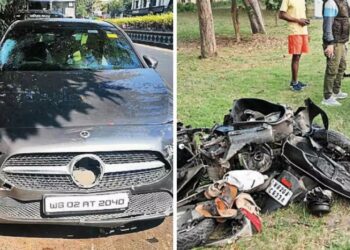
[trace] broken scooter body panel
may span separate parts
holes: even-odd
[[[350,199],[350,174],[344,166],[331,159],[331,158],[318,149],[322,147],[310,138],[306,138],[298,136],[291,136],[284,144],[282,150],[282,156],[291,166],[307,175],[323,186],[346,198]]]
[[[233,108],[230,113],[224,117],[224,126],[232,126],[233,130],[227,133],[230,142],[230,146],[221,162],[223,166],[245,146],[251,144],[261,144],[274,142],[283,140],[293,133],[293,111],[290,109],[282,105],[272,103],[264,100],[252,98],[242,98],[234,102]]]

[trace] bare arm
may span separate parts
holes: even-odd
[[[304,26],[310,24],[310,21],[307,19],[301,19],[295,18],[287,14],[287,12],[281,11],[279,13],[279,18],[286,21],[291,22],[298,23],[299,25]]]

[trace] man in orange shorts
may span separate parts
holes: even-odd
[[[298,80],[298,76],[299,64],[300,58],[302,53],[308,53],[309,49],[309,45],[308,44],[309,40],[307,27],[310,23],[309,19],[306,18],[306,9],[305,0],[282,0],[279,14],[279,18],[288,21],[289,24],[290,34],[288,38],[288,42],[289,52],[292,56],[291,70],[292,72],[292,78],[290,86],[293,91],[300,91],[308,85]]]

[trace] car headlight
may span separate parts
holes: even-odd
[[[165,157],[168,162],[172,165],[173,163],[173,145],[166,145],[164,149]]]

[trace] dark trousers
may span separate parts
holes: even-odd
[[[334,55],[331,59],[327,57],[327,63],[324,80],[324,98],[326,99],[330,98],[333,93],[338,94],[340,90],[341,86],[341,82],[343,78],[344,73],[346,69],[346,45],[343,43],[336,43],[334,46]]]

